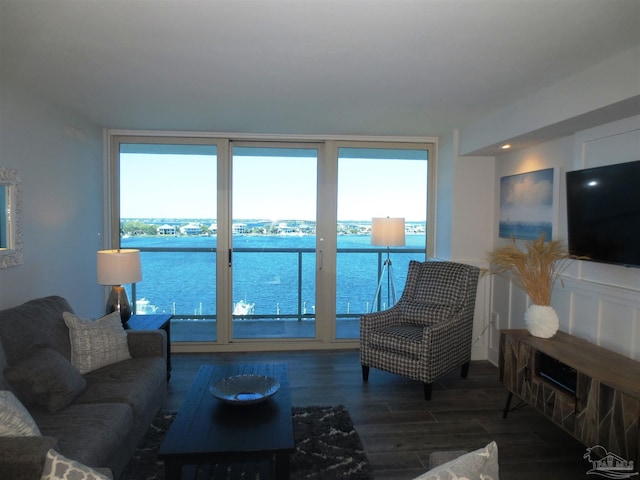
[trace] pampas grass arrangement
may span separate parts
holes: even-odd
[[[556,240],[546,241],[544,233],[535,240],[517,242],[513,237],[508,245],[494,249],[488,256],[490,264],[490,273],[497,274],[503,274],[508,273],[512,274],[514,282],[530,297],[533,304],[543,306],[550,305],[553,286],[563,272],[569,265],[569,260],[576,258],[569,254],[562,242]]]

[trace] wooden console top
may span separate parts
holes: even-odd
[[[533,336],[525,329],[508,329],[500,332],[508,335],[552,357],[582,373],[597,380],[602,383],[640,400],[640,362],[624,356],[567,333],[559,331],[551,338],[545,339]]]

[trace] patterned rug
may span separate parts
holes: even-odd
[[[290,456],[291,480],[320,479],[324,480],[335,479],[369,480],[374,478],[372,469],[369,463],[360,438],[354,426],[349,413],[343,405],[336,407],[293,407],[294,438],[296,451]],[[155,455],[167,430],[175,417],[175,413],[161,412],[153,422],[122,475],[121,480],[165,480],[164,467]],[[183,471],[183,478],[202,480],[224,480],[247,479],[264,480],[272,478],[269,465],[262,463],[247,463],[242,464],[191,466]]]

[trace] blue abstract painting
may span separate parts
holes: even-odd
[[[500,181],[500,207],[499,236],[503,238],[536,239],[544,232],[546,240],[551,240],[553,236],[554,194],[554,168],[502,177]]]

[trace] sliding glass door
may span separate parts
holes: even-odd
[[[238,141],[229,139],[128,136],[111,136],[110,192],[111,240],[107,248],[135,248],[141,251],[143,281],[125,286],[137,314],[172,313],[172,342],[189,344],[189,352],[215,345],[237,350],[250,343],[273,345],[283,341],[300,349],[307,342],[356,344],[359,334],[359,316],[364,313],[390,307],[387,282],[382,282],[380,299],[373,302],[387,252],[392,260],[392,279],[400,297],[410,259],[425,260],[427,249],[429,144],[324,141],[320,142]],[[372,218],[390,216],[405,219],[405,244],[388,249],[371,243]]]
[[[304,145],[245,144],[234,142],[232,146],[231,183],[232,235],[230,256],[233,282],[232,339],[271,339],[316,338],[315,296],[317,179],[318,149]]]
[[[365,313],[392,307],[394,287],[399,298],[403,290],[409,261],[414,260],[424,261],[426,249],[428,164],[428,150],[416,148],[341,146],[338,150],[337,246],[336,265],[336,338],[341,339],[359,338],[359,316]],[[382,245],[372,245],[372,218],[400,218],[404,220],[403,245],[396,245],[388,249]],[[391,264],[385,266],[388,253]]]
[[[143,280],[133,287],[127,286],[135,314],[173,313],[172,341],[196,341],[209,342],[217,340],[216,244],[217,190],[217,145],[167,143],[120,143],[119,148],[119,247],[140,249]]]

